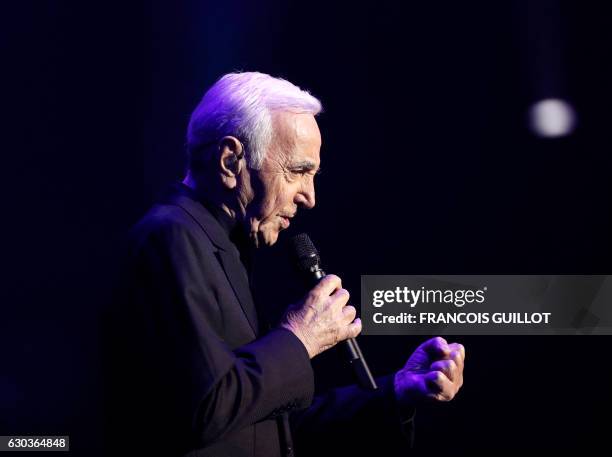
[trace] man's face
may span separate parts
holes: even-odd
[[[277,241],[279,232],[289,226],[291,218],[296,214],[298,207],[312,208],[315,204],[314,178],[320,164],[321,136],[314,116],[310,114],[298,114],[286,112],[278,112],[273,115],[274,135],[260,170],[245,170],[247,175],[242,184],[240,191],[245,210],[245,219],[250,235],[256,246],[271,245]]]

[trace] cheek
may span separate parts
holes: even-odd
[[[261,215],[264,219],[271,218],[275,218],[279,212],[290,210],[292,206],[294,192],[291,186],[285,185],[283,186],[277,186],[268,193],[269,197],[262,202],[261,211]]]

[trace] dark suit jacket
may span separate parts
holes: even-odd
[[[296,336],[284,329],[274,329],[263,335],[259,335],[257,316],[246,273],[237,249],[217,219],[186,189],[177,186],[171,194],[148,212],[132,231],[119,294],[106,320],[107,378],[107,455],[220,456],[279,456],[293,453],[289,419],[297,435],[299,457],[300,447],[314,449],[321,456],[329,446],[314,439],[316,434],[335,435],[337,442],[350,437],[340,435],[354,419],[372,420],[375,413],[378,427],[365,426],[369,432],[388,422],[392,437],[402,436],[392,393],[391,377],[378,379],[382,387],[376,392],[366,392],[356,387],[338,389],[313,400],[314,377],[307,351]]]

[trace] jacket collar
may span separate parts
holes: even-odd
[[[164,203],[174,204],[182,208],[191,215],[207,234],[211,241],[216,247],[225,251],[237,251],[236,247],[229,237],[227,227],[224,227],[219,221],[203,203],[199,201],[194,191],[187,186],[181,183],[174,184],[164,198]]]
[[[197,200],[195,192],[183,184],[175,184],[162,202],[176,205],[185,210],[197,223],[207,235],[215,247],[219,249],[217,257],[233,289],[255,335],[258,334],[258,325],[257,314],[249,284],[249,280],[245,268],[240,259],[240,254],[237,248],[229,238],[228,229],[221,224],[201,202]]]

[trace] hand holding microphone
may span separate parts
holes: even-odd
[[[355,338],[362,331],[361,319],[355,319],[356,309],[348,304],[349,294],[342,286],[340,278],[334,275],[326,275],[320,265],[320,259],[317,251],[307,234],[303,233],[292,238],[296,263],[305,278],[311,284],[315,284],[313,288],[302,301],[290,307],[282,320],[281,325],[290,330],[300,339],[307,349],[311,358],[335,345],[343,340],[349,360],[353,367],[359,383],[365,389],[376,390],[377,386]]]
[[[352,306],[347,304],[350,296],[348,291],[342,288],[341,278],[334,275],[326,275],[315,286],[300,302],[290,306],[282,320],[281,326],[291,331],[299,338],[306,348],[311,358],[332,347],[341,341],[356,337],[361,331],[362,327],[360,319],[356,319],[356,309]]]

